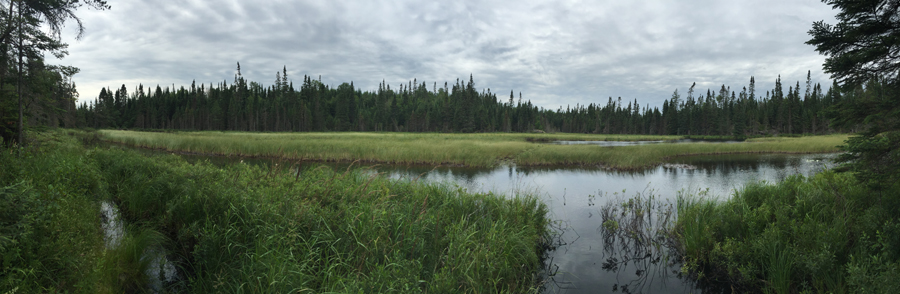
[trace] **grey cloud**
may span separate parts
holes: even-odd
[[[83,70],[75,78],[84,99],[94,99],[102,86],[171,85],[189,85],[192,80],[207,84],[233,80],[236,62],[241,62],[244,77],[269,85],[284,65],[295,82],[306,73],[333,85],[350,81],[363,90],[375,90],[382,79],[394,86],[412,79],[440,84],[473,74],[479,88],[490,88],[502,98],[511,89],[545,108],[591,103],[605,103],[607,97],[639,100],[642,105],[658,106],[678,87],[682,92],[694,82],[703,88],[717,89],[723,83],[735,90],[746,85],[751,75],[756,76],[759,89],[769,89],[779,73],[788,84],[805,78],[806,70],[812,70],[814,80],[827,84],[831,83],[821,69],[823,58],[803,43],[812,21],[833,19],[834,11],[818,1],[661,1],[429,1],[210,1],[186,0],[174,2],[126,1],[114,3],[111,11],[78,11],[88,29],[82,41],[69,40],[71,56],[56,63],[78,66]]]

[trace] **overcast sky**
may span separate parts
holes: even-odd
[[[536,0],[496,1],[289,1],[109,0],[112,10],[98,11],[85,8],[77,12],[87,30],[81,40],[74,40],[71,30],[64,38],[69,44],[69,56],[60,61],[48,56],[48,63],[70,65],[82,69],[74,78],[83,101],[95,99],[102,87],[120,88],[123,83],[131,92],[140,82],[146,87],[189,86],[192,80],[204,84],[233,81],[238,61],[244,77],[270,86],[284,65],[298,88],[303,75],[321,76],[324,83],[334,86],[350,81],[363,90],[375,90],[383,79],[394,88],[415,78],[429,86],[466,78],[473,73],[477,89],[489,88],[502,99],[507,99],[511,89],[544,108],[591,103],[606,103],[608,97],[638,100],[642,105],[659,106],[677,89],[683,94],[694,81],[699,91],[718,90],[723,83],[738,93],[755,75],[758,91],[772,89],[777,75],[781,75],[786,87],[799,80],[803,85],[809,69],[814,82],[821,82],[826,89],[831,83],[821,66],[824,58],[804,43],[812,23],[821,19],[833,24],[836,11],[817,0],[746,0],[540,1]]]

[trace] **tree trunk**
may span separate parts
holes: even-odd
[[[24,111],[21,87],[22,65],[22,47],[21,14],[21,7],[22,3],[18,1],[18,17],[19,15],[18,24],[18,31],[19,35],[18,42],[18,62],[17,69],[18,67],[17,78],[17,87],[18,109],[17,134],[17,142],[20,146],[24,144],[24,136],[23,123]]]

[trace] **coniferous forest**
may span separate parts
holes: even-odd
[[[80,34],[84,28],[74,12],[80,8],[111,9],[105,0],[0,0],[0,293],[234,293],[338,292],[343,293],[543,293],[608,289],[642,293],[652,289],[686,292],[845,293],[896,293],[900,283],[900,0],[822,0],[836,11],[838,24],[814,21],[807,44],[826,57],[822,68],[834,82],[825,89],[807,74],[805,81],[749,80],[747,85],[685,86],[653,99],[654,104],[598,94],[577,104],[545,110],[515,90],[495,92],[470,77],[449,82],[412,80],[392,85],[384,81],[374,89],[360,89],[352,82],[324,85],[320,77],[288,75],[286,67],[276,71],[273,85],[244,79],[239,62],[233,80],[176,87],[133,85],[102,89],[95,100],[80,104],[73,77],[79,68],[44,64],[46,52],[60,59],[69,53],[60,36],[67,19]],[[585,144],[534,144],[535,140],[660,140],[692,136],[715,139],[831,133],[843,134],[748,139],[744,142],[655,144],[607,147]],[[257,132],[433,132],[429,133],[262,134]],[[769,156],[743,153],[815,153],[842,151],[838,154]],[[134,132],[109,129],[212,131],[216,132]],[[130,147],[164,149],[147,155]],[[611,136],[586,134],[636,134],[653,136]],[[568,134],[508,134],[504,133],[560,132]]]
[[[79,104],[75,119],[79,127],[139,129],[212,130],[282,132],[301,131],[476,132],[531,132],[535,131],[612,134],[644,134],[739,137],[780,134],[826,133],[837,131],[830,127],[824,111],[847,95],[870,95],[879,85],[873,84],[845,93],[812,83],[808,73],[806,82],[783,85],[779,76],[770,90],[760,90],[752,76],[749,85],[736,89],[723,85],[718,90],[708,89],[704,92],[692,86],[685,92],[675,91],[663,104],[661,108],[642,105],[636,100],[609,97],[606,101],[568,106],[563,109],[543,109],[522,98],[522,93],[511,91],[508,96],[485,89],[479,90],[472,76],[468,80],[442,84],[412,81],[395,86],[382,82],[376,91],[363,91],[350,82],[335,87],[326,85],[306,75],[298,89],[288,77],[286,68],[276,74],[274,85],[269,86],[246,80],[241,76],[239,63],[234,81],[206,85],[193,83],[188,87],[171,88],[165,87],[145,88],[142,84],[130,90],[124,85],[118,89],[102,89],[95,102]]]

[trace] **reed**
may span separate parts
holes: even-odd
[[[687,197],[684,195],[679,195],[676,202],[679,230],[678,241],[683,252],[690,252],[689,257],[699,260],[706,260],[714,245],[711,227],[714,225],[712,211],[716,208],[716,204],[715,200],[703,197]]]
[[[251,292],[291,292],[307,289],[317,292],[398,292],[421,291],[439,293],[451,291],[519,293],[537,291],[542,245],[548,233],[547,208],[533,196],[521,195],[509,197],[491,194],[471,194],[457,187],[405,181],[391,181],[365,171],[333,170],[325,167],[303,170],[298,177],[290,167],[267,169],[241,164],[221,170],[208,164],[190,165],[176,156],[145,158],[126,151],[110,151],[97,158],[106,178],[120,184],[109,192],[119,199],[126,219],[133,223],[144,223],[163,230],[178,242],[173,251],[183,254],[184,266],[192,268],[197,276],[189,287],[198,291]],[[165,209],[159,209],[157,203],[164,203]]]
[[[21,149],[0,149],[0,265],[0,293],[39,293],[62,292],[103,293],[112,286],[101,282],[104,270],[102,264],[104,243],[100,223],[98,199],[104,198],[104,185],[97,169],[91,165],[91,160],[75,140],[58,132],[45,133],[32,133],[36,143]]]
[[[237,292],[262,293],[327,292],[353,293],[416,292],[445,293],[538,293],[542,282],[541,259],[550,236],[548,208],[536,196],[524,194],[504,195],[470,193],[460,187],[407,180],[389,180],[370,170],[296,166],[287,161],[267,167],[242,164],[220,167],[207,163],[190,164],[179,156],[165,155],[149,157],[116,147],[84,149],[77,138],[90,138],[90,134],[50,130],[30,149],[4,150],[0,155],[0,254],[3,263],[0,290],[24,293],[59,292],[109,293],[142,292],[161,287],[160,292],[233,293]],[[100,202],[115,202],[126,225],[124,237],[112,246],[105,242],[100,222]],[[174,283],[153,284],[148,270],[153,253],[165,249],[182,276]]]
[[[712,142],[661,144],[655,144],[615,147],[601,147],[585,145],[545,145],[525,151],[516,157],[516,163],[526,165],[547,165],[562,164],[601,165],[612,168],[623,169],[630,169],[654,166],[665,162],[675,157],[695,155],[768,153],[819,153],[838,152],[838,147],[847,137],[846,135],[829,135],[825,136],[796,137],[788,138],[758,138],[750,139],[740,143],[718,143]]]
[[[705,154],[759,153],[813,153],[838,152],[837,146],[847,139],[847,135],[833,135],[785,138],[754,138],[741,143],[702,143],[658,144],[618,147],[602,147],[587,145],[558,145],[534,143],[561,140],[594,141],[620,141],[671,140],[680,138],[676,136],[562,134],[481,133],[477,134],[405,133],[257,133],[235,132],[185,132],[163,133],[105,130],[100,132],[105,140],[140,147],[182,152],[231,156],[269,157],[321,161],[355,161],[403,164],[438,164],[480,166],[493,166],[504,160],[511,160],[520,165],[599,165],[620,169],[630,169],[654,166],[674,157]]]
[[[708,281],[727,281],[733,283],[733,290],[776,293],[842,293],[849,292],[878,293],[899,286],[900,272],[900,238],[894,236],[900,232],[900,198],[900,184],[889,189],[874,191],[856,181],[852,175],[826,171],[809,178],[794,176],[777,184],[755,183],[736,191],[734,195],[726,200],[716,200],[701,196],[683,195],[678,198],[678,219],[674,228],[685,263],[684,271]]]

